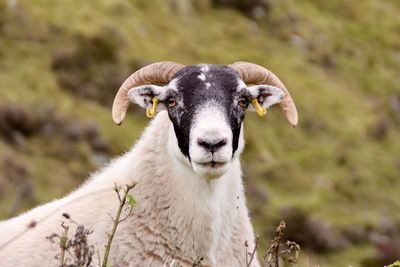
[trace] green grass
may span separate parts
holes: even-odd
[[[0,104],[11,101],[22,103],[34,108],[45,103],[53,107],[56,113],[72,120],[98,122],[102,136],[113,146],[113,153],[118,154],[128,149],[139,135],[147,122],[142,111],[131,112],[123,125],[119,128],[112,123],[109,107],[92,101],[78,98],[60,87],[51,66],[53,54],[76,44],[77,36],[111,38],[116,44],[116,67],[128,65],[134,61],[147,62],[171,60],[188,64],[203,62],[225,64],[240,60],[251,61],[265,66],[281,77],[289,89],[298,107],[300,122],[298,128],[292,129],[277,109],[273,109],[265,120],[249,113],[245,124],[247,147],[243,157],[246,181],[268,191],[268,203],[262,203],[257,197],[249,195],[249,203],[253,210],[260,210],[254,219],[257,233],[272,229],[271,218],[279,218],[282,207],[292,206],[301,208],[335,227],[375,225],[384,217],[399,224],[400,199],[398,195],[400,164],[400,115],[390,108],[389,98],[400,93],[398,75],[400,68],[400,22],[398,18],[400,7],[397,1],[274,1],[266,17],[256,22],[228,7],[176,12],[164,1],[113,1],[99,0],[88,2],[77,1],[59,2],[41,0],[33,1],[19,1],[16,8],[7,10],[0,41]],[[85,143],[75,144],[78,157],[66,160],[45,151],[60,150],[59,139],[28,139],[29,152],[17,149],[0,139],[0,155],[15,154],[28,164],[36,191],[38,203],[42,203],[63,195],[79,184],[85,176],[75,177],[83,171],[94,168],[90,163],[90,150]],[[346,266],[358,266],[361,259],[373,252],[369,243],[324,255],[305,252],[301,266]],[[13,193],[12,188],[0,202],[0,215],[4,218]],[[371,131],[383,120],[388,132],[381,138],[371,137]],[[303,48],[293,45],[290,41],[294,34],[301,37]],[[24,208],[30,207],[33,203],[25,203]],[[305,261],[304,257],[309,258],[309,265]]]

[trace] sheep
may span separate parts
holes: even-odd
[[[60,233],[61,213],[70,214],[74,220],[94,231],[88,239],[102,255],[112,223],[109,215],[114,213],[119,204],[113,190],[114,185],[137,184],[131,191],[137,201],[130,216],[120,224],[111,248],[109,259],[111,266],[191,266],[194,260],[202,258],[202,266],[247,266],[245,259],[245,241],[251,251],[255,245],[254,234],[245,200],[239,157],[244,147],[243,129],[242,125],[246,110],[255,110],[260,116],[265,115],[268,107],[278,103],[290,124],[296,126],[298,120],[295,105],[285,86],[272,72],[258,65],[246,62],[237,62],[227,66],[205,64],[186,66],[172,62],[158,62],[147,66],[133,73],[121,86],[114,100],[112,114],[115,123],[121,124],[131,101],[146,109],[148,117],[154,117],[141,137],[129,152],[114,160],[100,172],[95,173],[79,188],[65,197],[38,207],[19,216],[0,223],[0,266],[57,266],[55,256],[58,252],[57,246],[45,240],[52,232]],[[255,258],[250,266],[261,266]]]

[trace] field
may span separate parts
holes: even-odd
[[[245,123],[246,148],[242,158],[247,195],[256,232],[260,235],[260,256],[267,246],[276,226],[282,218],[287,222],[287,238],[298,242],[302,249],[299,266],[382,266],[400,258],[400,19],[400,2],[395,0],[342,1],[336,0],[233,1],[214,0],[196,1],[171,0],[167,1],[139,0],[50,1],[0,0],[0,219],[5,219],[37,205],[65,195],[83,182],[88,175],[131,147],[148,122],[143,110],[132,107],[124,124],[118,128],[111,120],[111,106],[114,95],[122,82],[135,70],[151,62],[169,60],[189,65],[205,62],[225,65],[240,60],[253,62],[269,68],[284,81],[297,105],[300,120],[297,128],[290,127],[279,110],[274,108],[265,119],[254,114],[248,114]]]

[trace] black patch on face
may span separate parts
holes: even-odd
[[[175,74],[173,78],[178,78],[177,86],[178,92],[171,89],[167,91],[167,104],[169,98],[174,97],[178,104],[174,107],[168,108],[168,114],[174,126],[174,130],[178,141],[178,145],[182,153],[190,160],[189,149],[189,140],[193,117],[195,113],[201,105],[211,100],[215,101],[224,108],[224,112],[230,124],[233,133],[232,148],[232,155],[237,151],[241,125],[245,115],[245,109],[238,104],[239,98],[244,97],[250,103],[250,96],[244,88],[238,92],[238,75],[231,69],[225,66],[212,65],[208,65],[208,72],[203,72],[200,66],[189,66],[182,69]],[[204,81],[198,78],[202,73],[205,77]],[[206,83],[211,85],[207,88]]]

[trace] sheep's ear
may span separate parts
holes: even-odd
[[[134,103],[137,104],[143,108],[147,109],[152,107],[152,100],[155,96],[159,101],[159,107],[164,107],[163,102],[165,100],[166,96],[167,88],[166,86],[148,85],[143,85],[141,86],[135,87],[129,90],[128,95],[129,99]]]
[[[284,91],[281,89],[277,87],[269,85],[256,85],[254,86],[247,87],[247,88],[253,100],[256,99],[260,106],[265,109],[269,108],[269,107],[282,101],[284,97]],[[253,103],[252,105],[249,105],[249,110],[256,110],[256,108]]]

